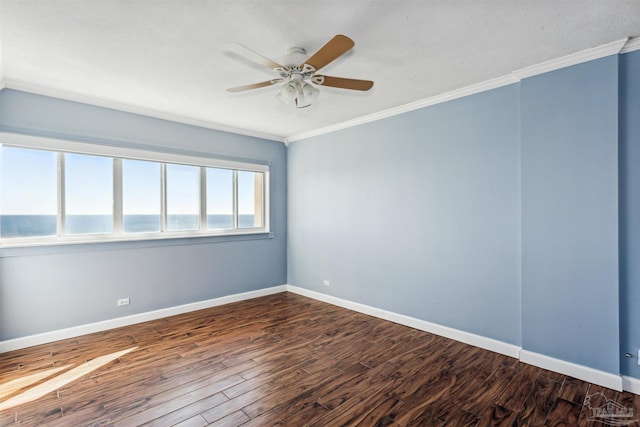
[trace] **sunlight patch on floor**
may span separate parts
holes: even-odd
[[[68,371],[56,376],[45,382],[29,389],[0,403],[0,411],[4,410],[39,399],[43,396],[60,388],[114,360],[138,348],[137,346],[129,349],[98,357]],[[26,387],[65,369],[73,365],[66,365],[66,366],[51,369],[44,372],[31,375],[11,381],[5,384],[0,385],[0,398],[7,396],[20,389]]]

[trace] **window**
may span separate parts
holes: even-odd
[[[192,166],[170,164],[166,165],[167,195],[167,230],[195,230],[199,228],[200,220],[199,214],[200,198],[200,168]]]
[[[3,147],[0,156],[0,236],[5,237],[38,236],[48,236],[55,235],[57,230],[57,162],[56,153],[52,152],[12,147]]]
[[[122,190],[123,202],[123,232],[128,233],[159,232],[161,228],[161,164],[153,162],[124,159],[122,163],[122,178],[123,186]]]
[[[207,207],[206,211],[207,219],[207,228],[211,230],[233,229],[233,170],[222,169],[206,168],[206,189]]]
[[[64,233],[71,234],[111,233],[113,229],[113,162],[112,158],[66,153],[64,157],[64,200],[65,210]]]
[[[262,182],[261,175],[253,172],[243,171],[237,171],[238,179],[238,208],[239,212],[238,221],[238,228],[262,227],[262,209],[261,196]]]
[[[7,245],[163,238],[237,234],[268,233],[268,165],[187,155],[160,153],[0,133],[0,245]]]

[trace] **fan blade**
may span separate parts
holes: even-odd
[[[367,91],[373,87],[374,83],[373,81],[365,80],[352,79],[328,76],[314,76],[311,81],[316,84],[320,85],[352,90]]]
[[[232,92],[234,93],[239,92],[265,87],[279,83],[283,82],[283,79],[273,79],[275,80],[271,80],[263,82],[246,85],[230,88],[227,89],[228,92]]]
[[[313,66],[317,72],[320,69],[336,59],[349,50],[354,46],[354,42],[349,37],[342,35],[336,35],[313,55],[302,64],[301,67],[305,64]]]
[[[287,67],[284,66],[242,45],[235,43],[229,45],[229,50],[253,62],[276,71],[287,70]]]

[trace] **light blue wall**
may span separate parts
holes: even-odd
[[[620,62],[620,201],[620,253],[621,257],[620,268],[620,311],[621,333],[621,370],[623,374],[640,378],[640,368],[637,357],[640,346],[640,310],[638,306],[640,302],[640,51],[621,55]],[[632,354],[634,358],[627,358],[623,355],[628,352]]]
[[[618,55],[525,79],[516,84],[346,130],[294,143],[289,150],[289,283],[295,285],[522,346],[527,350],[615,374],[619,373],[618,220]],[[331,280],[331,287],[322,286],[323,279]]]
[[[289,188],[289,284],[302,287],[515,344],[520,345],[520,227],[519,86],[512,85],[379,121],[294,143],[289,147],[288,164]],[[325,279],[330,281],[331,287],[322,286]]]
[[[218,297],[286,283],[286,147],[282,143],[220,132],[72,102],[5,89],[0,92],[0,130],[133,147],[143,147],[262,162],[271,162],[271,227],[275,234],[274,239],[242,237],[209,238],[46,247],[30,249],[0,249],[0,341]],[[116,298],[131,298],[130,306],[116,307]]]
[[[522,80],[522,299],[523,349],[612,373],[619,374],[618,251],[618,55],[597,60]]]

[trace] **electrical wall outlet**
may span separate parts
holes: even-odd
[[[328,280],[324,280],[323,282],[324,286],[330,286],[330,281]]]
[[[123,299],[118,299],[117,302],[117,306],[121,306],[128,305],[130,304],[130,300],[129,298],[125,298]]]

